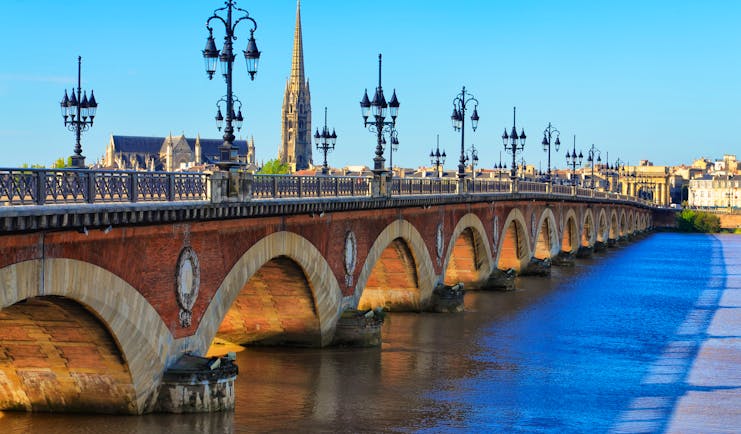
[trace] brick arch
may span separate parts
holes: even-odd
[[[340,287],[328,263],[312,243],[299,235],[291,232],[281,231],[269,235],[257,242],[244,253],[231,269],[216,292],[204,314],[195,335],[188,339],[185,346],[198,354],[206,354],[228,312],[244,287],[261,268],[276,258],[286,258],[298,265],[303,272],[303,276],[312,290],[314,308],[319,321],[320,345],[325,346],[332,342],[336,322],[339,317],[342,297]]]
[[[396,242],[398,247],[406,248],[414,263],[414,273],[416,277],[417,291],[413,299],[405,300],[415,309],[422,309],[429,301],[436,282],[436,275],[430,254],[424,240],[417,229],[406,220],[398,219],[391,223],[381,232],[373,243],[366,258],[358,278],[353,298],[354,306],[358,306],[366,286],[376,265],[382,258],[384,251]],[[398,241],[403,242],[403,247],[399,246]],[[406,294],[399,294],[403,299]]]
[[[134,392],[134,402],[130,412],[140,414],[153,410],[157,389],[166,366],[174,360],[168,360],[173,342],[173,337],[159,315],[146,299],[131,285],[109,271],[92,264],[72,259],[51,258],[44,260],[33,260],[11,265],[0,270],[0,310],[33,297],[60,296],[78,303],[95,316],[107,328],[117,345],[130,373]]]
[[[631,210],[628,214],[628,232],[631,234],[635,233],[635,219],[633,211]]]
[[[491,274],[493,266],[493,259],[489,241],[483,224],[477,215],[470,213],[463,216],[458,222],[452,233],[446,250],[447,254],[443,267],[443,277],[445,284],[451,285],[462,281],[467,289],[474,288]]]
[[[613,208],[610,213],[610,219],[609,232],[608,239],[613,240],[617,240],[620,236],[620,229],[617,211]]]
[[[624,209],[621,209],[619,223],[619,236],[623,236],[627,235],[627,229],[628,231],[627,223],[627,219],[626,214]]]
[[[534,241],[533,256],[538,259],[544,259],[553,257],[559,253],[558,230],[556,220],[552,210],[549,208],[545,208],[540,217],[538,224],[538,230]]]
[[[322,343],[319,318],[316,313],[312,286],[309,282],[303,269],[297,262],[287,256],[279,256],[269,260],[258,269],[243,286],[219,327],[214,344],[209,350],[209,355],[222,355],[229,351],[226,343],[242,345],[320,347]]]
[[[564,219],[564,225],[562,229],[561,236],[560,250],[569,253],[574,253],[578,250],[580,241],[578,220],[575,211],[569,208]]]
[[[582,221],[580,233],[581,246],[588,247],[594,246],[596,238],[596,230],[594,218],[593,214],[592,209],[588,208],[584,213]]]
[[[504,223],[499,242],[496,264],[499,269],[513,269],[519,273],[528,263],[532,255],[531,252],[526,221],[523,214],[519,209],[516,208],[511,210]]]
[[[609,237],[609,226],[607,222],[607,214],[604,208],[601,208],[598,215],[597,236],[597,242],[605,243]]]

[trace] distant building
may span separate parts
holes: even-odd
[[[688,204],[690,207],[709,208],[741,208],[741,178],[724,175],[720,176],[713,176],[707,175],[702,178],[689,180],[689,193]]]
[[[219,148],[223,143],[223,139],[215,139],[187,138],[183,135],[177,136],[155,137],[111,135],[105,154],[99,165],[105,168],[116,169],[160,171],[174,171],[185,170],[199,166],[210,166],[219,161]],[[248,170],[256,170],[254,138],[250,138],[249,142],[245,140],[235,140],[234,144],[237,148],[242,162],[246,164]]]
[[[669,179],[670,175],[668,166],[655,166],[650,162],[646,160],[641,160],[641,164],[637,166],[623,166],[619,177],[620,189],[620,193],[630,196],[639,197],[650,201],[658,205],[669,205],[671,202]]]
[[[313,164],[312,153],[311,114],[311,100],[308,80],[305,79],[300,11],[300,1],[297,1],[297,8],[291,73],[286,85],[282,109],[281,137],[282,141],[278,154],[279,161],[284,164],[288,164],[293,172],[307,169]]]

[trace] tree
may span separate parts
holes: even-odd
[[[52,166],[52,168],[58,169],[67,168],[72,166],[72,158],[71,156],[66,159],[66,160],[62,157],[61,157],[56,160]]]
[[[274,159],[265,163],[258,173],[263,174],[289,174],[289,166],[278,161],[280,160]]]
[[[677,219],[678,229],[683,232],[692,232],[715,233],[720,232],[720,220],[718,216],[710,213],[686,209],[677,214]]]

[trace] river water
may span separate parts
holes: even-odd
[[[467,292],[464,314],[391,313],[383,328],[383,346],[379,349],[248,349],[238,355],[237,409],[234,413],[203,415],[89,416],[0,413],[0,432],[114,433],[195,432],[553,432],[667,432],[680,400],[693,387],[686,382],[730,273],[741,276],[741,237],[658,233],[576,263],[574,268],[554,268],[551,278],[519,278],[516,292]],[[629,424],[644,407],[650,409],[638,418],[639,425]],[[699,314],[698,304],[706,306]]]

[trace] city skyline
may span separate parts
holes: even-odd
[[[577,2],[549,6],[536,1],[505,4],[466,0],[452,9],[442,2],[409,1],[399,4],[381,1],[382,18],[369,16],[360,4],[345,2],[302,2],[304,56],[316,114],[327,105],[331,122],[340,138],[329,160],[330,166],[372,165],[374,137],[363,129],[359,103],[364,89],[373,90],[377,80],[377,54],[384,54],[383,87],[388,96],[396,88],[401,104],[398,127],[401,146],[394,154],[395,165],[410,167],[427,166],[437,133],[447,154],[446,170],[456,167],[461,141],[449,120],[453,98],[464,84],[478,99],[481,119],[477,133],[466,132],[466,147],[476,144],[482,169],[507,159],[500,136],[512,124],[511,107],[518,106],[518,129],[524,127],[528,137],[524,153],[525,163],[546,168],[547,158],[540,143],[548,121],[561,131],[562,149],[552,157],[552,167],[565,168],[565,147],[577,136],[577,151],[595,144],[605,156],[635,165],[644,158],[660,165],[688,164],[700,157],[718,158],[735,152],[734,105],[740,98],[741,61],[728,55],[741,40],[733,30],[741,5],[712,2],[701,5],[688,2],[630,2],[612,5]],[[76,85],[76,59],[82,55],[82,89],[94,89],[99,105],[95,126],[83,135],[83,152],[89,165],[101,157],[111,134],[152,136],[181,135],[221,138],[213,122],[217,101],[226,91],[221,76],[207,80],[201,54],[207,35],[204,22],[222,2],[148,4],[135,1],[124,6],[82,1],[70,6],[42,0],[33,5],[14,0],[3,7],[8,21],[2,28],[4,40],[21,40],[8,46],[10,62],[0,72],[0,94],[5,102],[0,109],[0,139],[7,145],[3,165],[46,164],[71,155],[75,137],[64,128],[58,105],[65,91]],[[254,83],[250,81],[242,58],[235,63],[235,92],[245,104],[245,123],[237,138],[255,137],[257,161],[276,159],[280,142],[280,111],[286,79],[290,72],[296,1],[238,1],[259,23],[255,36],[262,55]],[[242,51],[250,32],[238,27],[235,47]],[[78,21],[84,30],[78,42],[68,27]],[[379,23],[382,33],[358,24]],[[36,25],[30,33],[26,24],[31,18]],[[220,43],[224,35],[217,29],[214,35]]]

